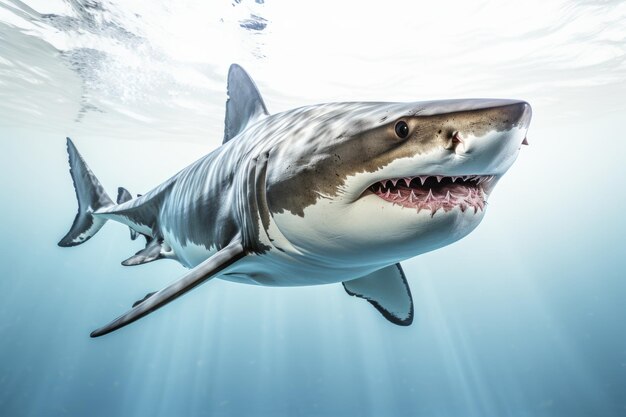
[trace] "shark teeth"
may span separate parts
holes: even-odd
[[[429,189],[429,191],[425,199],[426,202],[430,201],[434,199],[434,196],[432,192],[432,189]]]
[[[438,212],[448,213],[456,208],[462,212],[477,213],[484,210],[487,203],[486,199],[487,195],[482,184],[488,183],[494,179],[494,175],[471,175],[446,176],[440,175],[424,175],[399,177],[382,180],[372,185],[369,190],[381,198],[401,207],[410,207],[416,209],[418,213],[423,209],[427,210],[432,218]]]
[[[443,185],[451,183],[473,183],[475,186],[493,180],[494,176],[492,175],[470,175],[454,176],[432,175],[419,175],[414,177],[400,177],[381,180],[377,183],[384,189],[401,187],[412,188],[412,184],[416,184],[413,180],[418,179],[417,185],[426,186],[435,186],[440,184]]]

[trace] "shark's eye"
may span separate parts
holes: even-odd
[[[395,132],[398,137],[402,139],[404,139],[408,136],[409,132],[409,128],[408,124],[404,121],[398,121],[395,126]]]

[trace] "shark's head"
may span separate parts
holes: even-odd
[[[487,199],[497,182],[512,165],[525,139],[531,116],[530,105],[524,101],[475,99],[408,103],[344,103],[309,107],[274,116],[273,125],[281,127],[284,139],[270,150],[266,181],[267,206],[275,225],[268,232],[275,245],[281,249],[314,254],[336,261],[350,259],[359,264],[383,265],[398,261],[444,246],[465,236],[479,224],[483,217]]]

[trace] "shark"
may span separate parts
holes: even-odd
[[[69,232],[57,243],[64,248],[81,244],[92,238],[109,219],[130,227],[131,239],[145,237],[146,247],[122,262],[126,267],[171,258],[190,269],[173,283],[136,301],[127,312],[91,333],[91,337],[102,336],[138,320],[213,278],[264,286],[302,286],[341,283],[348,295],[366,300],[390,322],[404,327],[413,323],[414,309],[410,288],[400,262],[450,244],[469,234],[481,222],[494,187],[515,161],[526,140],[532,112],[527,101],[506,99],[463,99],[409,102],[341,102],[306,106],[270,115],[255,83],[242,67],[234,63],[228,71],[224,138],[220,146],[143,195],[134,196],[122,186],[113,202],[70,138],[66,138],[70,169],[79,208]]]

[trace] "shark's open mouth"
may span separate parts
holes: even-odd
[[[486,202],[486,193],[490,188],[490,184],[494,181],[494,176],[471,175],[467,176],[427,176],[422,176],[388,179],[380,181],[370,186],[369,190],[381,198],[392,203],[405,207],[417,209],[418,213],[421,209],[430,210],[432,216],[441,208],[446,213],[458,206],[462,212],[472,208],[475,213],[484,209]]]

